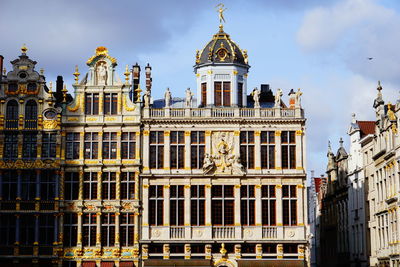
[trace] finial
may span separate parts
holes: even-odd
[[[127,84],[129,84],[129,78],[130,74],[129,67],[130,66],[126,65],[125,72],[124,72],[126,83]]]
[[[332,153],[331,144],[330,139],[328,142],[328,153]]]
[[[75,70],[76,71],[72,74],[75,76],[75,84],[78,84],[79,78],[80,72],[79,74],[78,65],[76,65]]]
[[[66,103],[67,90],[66,85],[65,83],[63,86],[62,92],[63,94],[63,101],[61,102]]]
[[[51,80],[49,83],[49,93],[52,94],[52,90],[53,84]]]
[[[138,88],[136,90],[136,98],[137,102],[140,102],[141,101],[140,97],[141,99],[141,91],[142,91],[140,87],[140,84],[138,84]]]
[[[223,242],[221,245],[220,253],[223,255],[225,255],[227,252],[226,248],[225,250],[225,245]]]
[[[3,71],[3,75],[6,75],[6,68],[4,66]]]
[[[22,44],[24,45],[21,47],[21,50],[22,54],[26,54],[26,53],[28,49],[26,46],[26,44]]]
[[[343,140],[341,136],[339,142],[340,143],[340,147],[343,147]]]
[[[377,90],[380,91],[383,89],[381,85],[381,81],[378,81],[378,85]]]
[[[224,4],[221,3],[219,4],[215,7],[219,9],[217,10],[219,14],[220,28],[220,30],[223,29],[222,22],[225,23],[226,23],[223,13],[225,10],[226,12],[226,8],[224,8]]]
[[[352,113],[352,124],[355,124],[356,122],[356,114],[354,113]]]
[[[44,73],[44,69],[42,67],[40,70],[40,73],[43,77]]]

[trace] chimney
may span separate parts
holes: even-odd
[[[0,82],[2,80],[3,74],[3,64],[4,58],[1,54],[0,57]]]
[[[261,92],[265,92],[265,93],[269,91],[270,91],[270,85],[268,84],[261,84]]]
[[[61,76],[57,76],[56,85],[56,91],[55,95],[56,101],[57,103],[61,103],[63,99],[63,94],[62,89],[63,91],[63,86],[64,82],[63,81],[63,77]]]
[[[139,99],[137,90],[139,90],[140,78],[140,73],[141,69],[137,62],[136,64],[132,66],[132,75],[133,79],[132,86],[133,86],[130,94],[130,97],[133,102],[137,102]]]
[[[152,68],[150,67],[149,62],[145,68],[146,78],[146,89],[147,91],[151,91],[152,84],[151,71]]]

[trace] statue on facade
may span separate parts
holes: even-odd
[[[243,50],[243,55],[245,64],[248,64],[248,57],[247,50]]]
[[[252,94],[254,102],[254,106],[255,108],[259,108],[260,107],[260,103],[259,101],[261,92],[260,91],[257,87],[255,87],[252,92]]]
[[[203,164],[203,170],[204,174],[209,174],[214,170],[215,166],[215,164],[211,156],[207,153],[206,153],[204,157]]]
[[[245,174],[245,170],[243,165],[242,164],[239,156],[234,156],[233,158],[232,169],[232,173],[235,174],[241,175]]]
[[[298,88],[298,90],[295,94],[296,103],[296,107],[300,107],[301,109],[301,95],[303,94],[300,90],[300,88]]]
[[[185,92],[186,94],[185,103],[185,107],[189,107],[187,108],[191,107],[192,103],[192,99],[194,94],[191,92],[190,88],[187,88]]]
[[[282,102],[281,98],[283,94],[282,90],[278,88],[277,91],[277,92],[275,96],[275,106],[273,107],[278,108],[282,107],[281,106],[281,102]]]
[[[143,97],[144,101],[144,107],[148,107],[146,108],[150,107],[150,96],[151,98],[150,91],[148,90],[146,90]]]
[[[97,79],[97,84],[100,85],[106,85],[107,77],[107,73],[106,64],[103,62],[99,63],[99,64],[96,69]]]
[[[167,89],[164,96],[165,98],[165,107],[170,107],[171,103],[171,99],[172,99],[171,93],[168,87]]]

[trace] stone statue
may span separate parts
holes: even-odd
[[[255,89],[254,87],[252,94],[254,102],[254,106],[255,108],[259,108],[260,106],[259,100],[261,92],[260,93],[260,89],[259,91],[257,87]]]
[[[211,156],[207,153],[206,153],[204,157],[203,164],[203,170],[204,174],[208,174],[212,172],[215,166],[215,164]]]
[[[144,101],[144,107],[148,107],[147,108],[150,106],[150,96],[151,98],[150,91],[148,90],[146,90],[143,97]]]
[[[245,174],[244,166],[242,164],[239,156],[234,156],[232,166],[232,173],[235,174],[241,175]]]
[[[101,62],[97,67],[96,71],[97,77],[97,84],[100,85],[106,85],[107,79],[107,70],[104,62]]]
[[[167,89],[164,96],[165,96],[165,107],[170,107],[171,103],[171,97],[172,99],[171,93],[168,87]]]
[[[283,94],[282,90],[278,88],[277,91],[277,92],[275,96],[275,106],[273,107],[278,108],[282,107],[281,106],[281,100],[282,102],[281,98]]]
[[[224,8],[224,4],[219,4],[216,6],[220,8],[218,9],[219,15],[219,20],[222,25],[222,22],[226,23],[225,22],[225,21],[224,17],[223,12],[226,11],[226,8]]]
[[[243,50],[243,55],[245,64],[248,64],[248,57],[247,50]]]
[[[190,89],[191,88],[187,88],[185,92],[186,93],[185,106],[185,107],[189,107],[187,108],[191,107],[192,103],[192,100],[193,94]]]
[[[298,90],[295,94],[296,103],[296,107],[301,107],[301,95],[303,94],[300,90],[300,88],[298,88]]]

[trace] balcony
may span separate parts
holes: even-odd
[[[235,237],[235,227],[233,226],[214,226],[212,229],[212,235],[214,239],[234,239]]]

